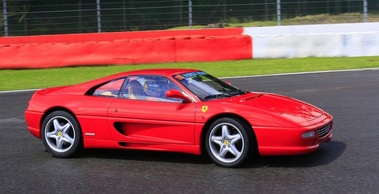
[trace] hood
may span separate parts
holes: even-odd
[[[263,93],[250,93],[248,94],[231,98],[227,101],[231,102],[248,105],[250,107],[261,110],[280,117],[287,120],[290,120],[296,123],[307,123],[320,117],[326,113],[324,111],[314,106],[304,102],[288,97],[275,94]]]

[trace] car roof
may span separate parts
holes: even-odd
[[[120,77],[132,75],[157,75],[166,76],[170,75],[186,73],[190,72],[199,71],[198,69],[194,69],[176,68],[162,68],[158,69],[146,69],[129,71],[116,74],[113,76],[119,77],[120,75]]]
[[[105,83],[105,82],[128,76],[135,75],[149,75],[164,76],[168,76],[178,74],[200,71],[201,70],[193,69],[170,68],[168,69],[150,69],[138,70],[128,71],[111,75],[104,77],[77,84],[68,86],[69,87],[61,87],[59,90],[54,92],[63,94],[64,93],[69,94],[67,93],[74,94],[82,94],[86,93],[89,89],[99,84]]]
[[[136,70],[123,72],[111,75],[93,80],[88,81],[80,84],[77,84],[77,86],[87,88],[91,87],[104,82],[112,80],[133,75],[149,75],[164,76],[168,76],[178,74],[200,71],[201,70],[195,69],[175,68],[169,68],[165,69],[161,68],[162,69],[150,69]]]

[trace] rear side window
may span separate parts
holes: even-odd
[[[125,79],[123,78],[121,79],[113,80],[104,84],[103,84],[98,87],[93,89],[94,92],[91,94],[94,96],[115,97],[119,97],[118,96],[120,92],[120,89]]]

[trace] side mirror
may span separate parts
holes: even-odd
[[[184,103],[188,103],[192,102],[192,100],[182,92],[177,90],[169,89],[171,90],[167,90],[166,93],[166,97],[173,98],[177,98],[182,99]]]

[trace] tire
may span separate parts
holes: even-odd
[[[225,167],[237,167],[243,164],[252,154],[254,144],[252,136],[252,129],[247,126],[242,122],[238,120],[233,118],[229,118],[225,117],[216,120],[209,128],[207,132],[205,140],[205,144],[206,150],[209,156],[217,165]]]
[[[41,133],[42,140],[44,144],[47,149],[53,156],[62,158],[69,157],[76,153],[81,147],[82,143],[82,139],[81,130],[79,124],[74,116],[67,112],[63,111],[54,111],[47,116],[44,120],[41,129]]]

